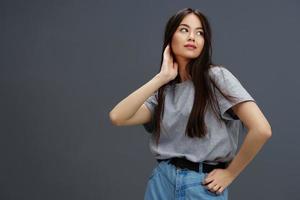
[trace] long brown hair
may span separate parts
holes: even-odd
[[[211,107],[219,122],[223,120],[220,116],[220,109],[216,97],[215,90],[217,89],[227,100],[232,101],[234,97],[223,93],[214,81],[209,75],[209,68],[215,66],[212,62],[211,33],[211,29],[207,18],[199,10],[190,8],[185,8],[180,10],[169,19],[165,27],[164,38],[161,57],[161,67],[163,60],[163,52],[166,47],[171,41],[173,35],[180,23],[186,15],[193,13],[199,18],[202,24],[204,33],[204,46],[200,55],[196,58],[191,60],[187,65],[187,72],[191,77],[195,90],[194,101],[185,132],[189,137],[197,137],[201,138],[207,134],[207,128],[205,122],[205,113],[208,105]],[[154,111],[154,131],[156,138],[156,144],[158,144],[160,136],[160,126],[161,116],[163,116],[164,108],[164,91],[166,86],[170,85],[174,86],[175,83],[179,82],[180,78],[178,73],[177,77],[159,88],[157,92],[158,95],[157,104]],[[161,68],[160,66],[159,73]],[[173,57],[175,59],[174,54]]]

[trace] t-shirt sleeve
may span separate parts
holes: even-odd
[[[234,102],[231,102],[224,97],[223,96],[217,89],[216,93],[221,112],[221,117],[227,120],[239,120],[238,116],[233,112],[232,107],[239,103],[247,101],[251,101],[255,102],[255,100],[244,87],[238,79],[226,68],[222,66],[219,66],[211,68],[210,74],[216,82],[216,84],[217,84],[223,93],[236,97],[236,99],[234,98]]]
[[[152,133],[154,129],[154,117],[155,119],[154,111],[156,106],[157,106],[158,93],[157,91],[151,95],[144,103],[146,107],[150,110],[151,114],[151,120],[148,122],[143,124],[143,126],[147,132]]]

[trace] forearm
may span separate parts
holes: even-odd
[[[121,121],[129,119],[132,115],[134,115],[136,112],[140,107],[146,100],[148,98],[164,84],[165,84],[165,80],[159,74],[155,75],[152,79],[125,98],[121,101],[111,110],[109,114],[110,118],[114,121]]]
[[[236,155],[227,168],[236,178],[241,172],[252,160],[255,156],[260,150],[264,144],[270,137],[268,134],[264,134],[254,130],[249,130],[238,153]]]

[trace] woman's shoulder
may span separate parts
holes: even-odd
[[[221,74],[224,78],[224,74],[228,73],[230,71],[223,65],[210,65],[210,67],[208,71],[209,75],[213,78],[219,78]]]
[[[228,68],[227,68],[223,65],[210,65],[209,72],[210,74],[223,73],[229,72]]]

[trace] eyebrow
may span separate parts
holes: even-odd
[[[178,26],[183,25],[181,26],[191,27],[189,25],[185,24],[181,24]],[[195,29],[202,29],[203,31],[203,28],[202,27],[198,27]]]

